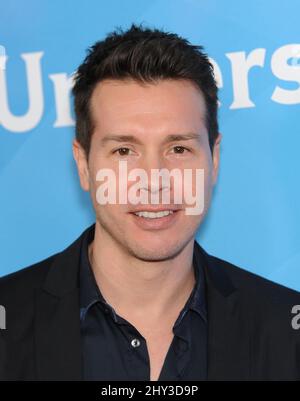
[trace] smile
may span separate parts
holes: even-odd
[[[171,210],[167,210],[165,211],[155,212],[141,211],[134,213],[135,215],[140,217],[153,219],[158,218],[164,217],[170,215],[168,214],[173,214],[173,211]]]
[[[180,213],[181,209],[175,210],[170,210],[148,211],[144,211],[142,210],[138,211],[129,213],[133,217],[133,221],[140,229],[153,231],[166,229],[172,227],[180,217]]]

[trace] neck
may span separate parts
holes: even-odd
[[[195,284],[195,279],[192,261],[193,257],[194,239],[189,242],[178,255],[169,260],[151,262],[138,259],[129,253],[106,235],[102,231],[96,222],[94,241],[89,245],[89,258],[97,283],[104,298],[115,310],[119,314],[124,318],[129,312],[136,318],[147,316],[150,320],[158,320],[169,312],[176,316],[187,300]]]

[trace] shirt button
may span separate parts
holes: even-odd
[[[136,338],[132,340],[131,343],[132,347],[134,347],[135,348],[140,346],[140,341]]]

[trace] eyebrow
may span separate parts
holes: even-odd
[[[110,141],[123,142],[128,142],[137,144],[142,145],[142,142],[136,137],[132,135],[121,135],[123,134],[118,135],[110,134],[102,138],[101,143],[105,144]],[[191,133],[181,134],[171,134],[166,137],[163,142],[165,144],[172,142],[191,140],[195,139],[200,141],[201,137],[200,133],[189,132]]]

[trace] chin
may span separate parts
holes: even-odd
[[[169,260],[177,256],[182,250],[185,246],[187,242],[176,240],[170,241],[164,241],[160,238],[154,240],[142,241],[136,241],[133,246],[129,246],[130,252],[137,258],[141,260],[148,261],[160,261]]]
[[[171,252],[165,251],[167,250],[161,251],[141,250],[141,249],[137,252],[134,252],[134,256],[138,259],[147,262],[157,262],[169,260],[173,259],[176,255],[178,253]]]

